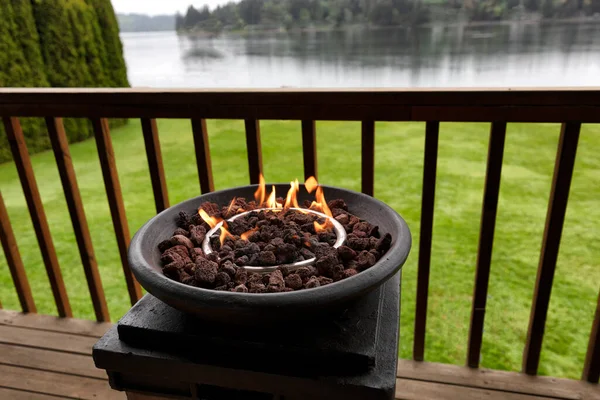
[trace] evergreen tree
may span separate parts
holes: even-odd
[[[105,86],[110,87],[129,87],[125,61],[123,55],[123,49],[119,34],[119,28],[115,13],[110,0],[85,0],[85,2],[93,8],[96,14],[103,40],[106,56],[103,61],[103,68],[108,78]]]

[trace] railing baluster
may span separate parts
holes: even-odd
[[[533,375],[537,374],[549,302],[566,210],[574,165],[581,124],[576,122],[569,122],[562,125],[557,153],[544,234],[543,237],[541,254],[534,293],[528,331],[523,359],[523,371],[528,374]]]
[[[316,132],[315,120],[301,120],[302,132],[303,153],[304,171],[304,176],[305,180],[312,176],[318,179],[317,172],[317,164],[318,166],[317,157]]]
[[[71,157],[62,118],[46,117],[46,124],[57,165],[72,223],[80,255],[97,321],[102,322],[111,321],[94,252],[90,234]]]
[[[3,120],[7,136],[25,196],[44,263],[57,308],[59,317],[71,317],[72,313],[59,265],[39,191],[37,185],[31,162],[19,120],[13,117],[5,117]]]
[[[161,151],[156,119],[142,118],[141,123],[145,144],[147,157],[155,202],[156,211],[159,213],[169,207],[168,193],[164,171]]]
[[[36,313],[36,308],[35,304],[30,287],[14,235],[9,218],[8,213],[3,200],[2,194],[0,191],[0,238],[9,269],[12,277],[19,300],[23,312],[28,313]]]
[[[131,271],[127,258],[127,252],[130,241],[130,235],[128,227],[122,195],[116,164],[114,152],[110,135],[110,131],[107,119],[92,118],[91,120],[94,132],[107,196],[116,237],[123,270],[131,303],[134,304],[141,298],[141,290]]]
[[[375,122],[371,119],[366,121],[362,121],[361,131],[362,141],[362,158],[361,169],[362,193],[372,196],[374,195],[374,177],[375,143]]]
[[[426,123],[424,158],[424,166],[420,231],[417,287],[416,310],[413,349],[413,359],[419,361],[423,361],[424,356],[427,310],[431,252],[436,178],[438,145],[439,137],[439,122],[430,121]]]
[[[485,314],[486,303],[492,256],[493,243],[499,194],[501,177],[502,164],[506,131],[506,122],[494,122],[491,127],[489,143],[485,186],[483,200],[477,266],[471,316],[471,323],[469,337],[469,347],[467,359],[468,366],[474,368],[479,367],[479,363]]]
[[[192,126],[197,164],[201,193],[206,193],[214,191],[214,184],[213,179],[211,158],[210,153],[208,133],[205,119],[196,119],[192,119]]]
[[[258,120],[249,119],[245,121],[246,140],[248,160],[250,180],[250,184],[259,184],[259,176],[263,170],[261,141],[260,130],[260,124]]]
[[[592,383],[598,383],[600,379],[600,295],[599,293],[596,310],[589,341],[584,369],[582,379]]]

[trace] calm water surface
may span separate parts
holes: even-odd
[[[268,34],[250,37],[224,36],[214,39],[179,36],[172,32],[122,34],[131,86],[198,88],[223,87],[423,87],[516,86],[600,86],[600,21],[595,23],[575,23],[546,25],[517,23],[509,25],[482,26],[474,27],[442,26],[414,29],[389,29],[371,30],[358,28],[345,31],[286,34]]]

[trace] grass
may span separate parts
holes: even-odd
[[[508,370],[520,370],[559,130],[557,124],[510,124],[508,128],[481,361],[484,367]],[[487,150],[489,124],[448,124],[441,124],[426,350],[426,360],[461,364],[465,362]],[[600,158],[600,126],[583,127],[555,279],[542,354],[540,374],[578,378],[581,373],[600,280],[600,206]],[[403,270],[400,356],[410,358],[414,317],[423,158],[424,123],[377,123],[375,195],[395,208],[409,223],[414,237],[413,252]],[[112,319],[116,321],[129,306],[94,141],[90,140],[70,146]],[[93,319],[93,312],[53,154],[47,151],[31,158],[75,316]],[[113,130],[113,140],[129,225],[132,233],[155,213],[140,124],[132,120],[128,126]],[[39,311],[50,315],[56,312],[43,265],[14,164],[0,164],[0,188],[3,193]],[[320,179],[322,183],[360,190],[360,127],[359,123],[319,122],[317,126]],[[160,120],[159,128],[171,205],[197,195],[199,190],[190,124],[181,120]],[[246,184],[249,180],[242,121],[209,121],[209,127],[215,185],[217,189]],[[299,122],[261,122],[265,174],[268,181],[286,181],[303,175],[300,130]],[[5,308],[18,309],[19,305],[4,258],[0,256],[0,298]]]

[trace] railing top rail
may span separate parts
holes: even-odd
[[[122,118],[200,118],[257,120],[264,119],[303,120],[442,121],[487,122],[494,121],[517,122],[600,122],[600,88],[513,88],[405,89],[275,89],[183,90],[132,88],[74,89],[38,88],[34,89],[2,88],[0,92],[0,116],[39,117]]]
[[[137,105],[148,104],[160,104],[166,101],[180,103],[214,104],[213,101],[218,100],[220,105],[244,104],[279,104],[280,100],[287,104],[359,104],[434,105],[501,105],[600,106],[600,87],[558,88],[368,88],[346,89],[333,88],[319,89],[282,88],[248,89],[171,89],[149,88],[0,88],[0,104],[80,104],[105,103]]]

